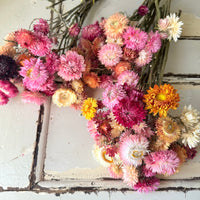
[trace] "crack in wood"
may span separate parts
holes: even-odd
[[[182,36],[178,39],[181,40],[200,40],[200,36]]]
[[[33,154],[33,160],[31,172],[29,176],[29,181],[30,181],[29,185],[29,189],[32,190],[32,189],[36,183],[35,184],[36,177],[35,173],[37,164],[38,151],[39,147],[40,136],[42,129],[43,122],[44,110],[44,105],[41,105],[40,107],[38,119],[37,124],[36,138],[34,151]]]

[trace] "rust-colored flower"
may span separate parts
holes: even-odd
[[[160,117],[164,116],[165,118],[167,115],[167,113],[169,109],[177,109],[178,105],[179,105],[178,102],[180,101],[179,94],[175,92],[177,91],[174,87],[169,84],[165,84],[163,85],[159,85],[161,86],[156,85],[155,84],[153,88],[149,87],[151,88],[148,90],[146,95],[144,95],[144,100],[143,100],[146,104],[146,105],[145,109],[149,109],[150,111],[150,113],[154,113],[154,117],[158,112]]]
[[[131,49],[124,47],[123,50],[123,58],[122,56],[123,59],[128,61],[133,62],[135,58],[136,59],[138,56],[138,52],[135,51]]]
[[[89,73],[84,74],[83,79],[86,84],[90,87],[92,88],[96,88],[100,86],[99,85],[100,80],[97,74],[93,72]]]
[[[164,140],[166,142],[170,143],[174,142],[178,140],[180,136],[180,128],[178,124],[169,117],[167,116],[168,117],[164,117],[158,118],[158,119],[156,123],[156,127],[157,131],[156,132],[160,140]]]
[[[121,61],[115,66],[114,71],[116,76],[118,76],[123,72],[131,69],[131,64],[129,62],[125,61]]]
[[[184,147],[182,147],[178,144],[173,144],[170,148],[177,153],[178,159],[179,157],[180,162],[179,166],[181,165],[186,161],[187,157],[187,153]],[[177,170],[179,170],[179,167],[178,168]]]
[[[105,43],[105,38],[101,36],[102,37],[96,37],[92,43],[92,49],[95,55],[97,56],[98,54],[98,52]]]
[[[151,151],[155,151],[166,150],[169,148],[170,145],[171,144],[163,140],[158,139],[154,141],[153,140],[150,144],[150,147],[149,147]]]

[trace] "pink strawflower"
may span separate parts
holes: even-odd
[[[35,42],[36,38],[34,34],[35,33],[33,33],[30,31],[23,29],[20,30],[15,32],[15,39],[19,45],[23,48],[29,48],[32,44],[33,43]]]
[[[0,105],[4,105],[8,103],[9,99],[4,93],[0,91]]]
[[[43,85],[41,85],[39,90],[46,94],[48,96],[52,96],[55,92],[57,90],[57,86],[54,80],[55,78],[54,76],[50,76],[47,80]]]
[[[76,79],[80,79],[82,76],[82,74],[85,70],[84,58],[83,56],[78,54],[77,52],[73,51],[70,50],[65,53],[65,55],[61,55],[60,58],[60,63],[59,68],[58,75],[62,77],[64,80],[69,81]]]
[[[113,66],[117,64],[120,60],[120,59],[122,56],[122,50],[120,46],[116,44],[107,44],[103,46],[102,46],[100,50],[99,49],[98,57],[101,63],[106,66]]]
[[[130,86],[131,85],[134,87],[136,87],[138,83],[139,79],[139,78],[138,74],[133,71],[127,70],[129,71],[125,71],[123,72],[119,75],[117,80],[118,84],[123,85],[126,83],[126,84]]]
[[[130,165],[134,165],[136,167],[142,164],[142,160],[144,156],[148,151],[147,149],[149,144],[149,142],[146,137],[137,135],[129,135],[131,136],[123,137],[123,138],[122,142],[120,137],[120,141],[119,152],[120,157],[124,164]]]
[[[104,89],[109,86],[112,86],[113,84],[113,80],[112,76],[105,75],[101,75],[103,76],[100,76],[100,82],[99,87]]]
[[[162,40],[163,38],[163,40],[168,38],[168,33],[161,32],[160,34],[161,38]]]
[[[39,33],[43,33],[41,34],[47,35],[49,32],[49,26],[47,22],[47,21],[41,18],[40,18],[38,22],[37,21],[35,25],[34,23],[33,30],[34,28],[34,32]]]
[[[51,48],[51,41],[47,36],[42,34],[43,33],[35,33],[35,35],[36,39],[33,41],[29,47],[27,47],[33,55],[38,56],[45,56],[50,52]]]
[[[156,173],[151,171],[151,169],[147,169],[144,165],[142,168],[142,173],[143,173],[145,177],[152,177],[156,175]]]
[[[156,53],[161,47],[161,37],[158,31],[155,32],[155,34],[152,30],[148,35],[148,39],[145,49],[152,52],[152,53]]]
[[[110,156],[110,157],[114,157],[115,155],[116,153],[117,155],[117,150],[118,150],[117,146],[113,145],[107,145],[106,148],[106,154]]]
[[[135,58],[135,63],[136,65],[141,67],[147,65],[145,64],[149,64],[150,63],[152,59],[152,55],[151,51],[149,51],[145,49],[143,49],[143,50],[139,52],[139,56],[136,60]]]
[[[46,68],[48,71],[50,75],[52,75],[56,72],[58,71],[58,67],[60,63],[60,61],[59,57],[56,53],[52,52],[51,52],[47,54],[45,58],[46,59],[46,63],[45,64]]]
[[[113,108],[113,113],[115,117],[117,122],[122,125],[126,127],[131,128],[135,125],[141,122],[145,119],[146,115],[146,111],[143,108],[143,107],[140,102],[136,101],[132,99],[127,98],[123,98],[125,99],[120,100],[118,104],[116,104]]]
[[[168,18],[163,18],[165,19],[160,19],[158,22],[158,27],[159,31],[164,31],[165,33],[168,29],[170,25],[169,20]]]
[[[136,134],[137,133],[139,135],[145,136],[145,137],[149,138],[153,135],[154,135],[153,131],[152,131],[150,126],[149,128],[145,122],[141,122],[140,124],[137,124],[132,127]]]
[[[87,26],[83,27],[81,35],[81,37],[90,41],[93,41],[95,38],[100,36],[103,32],[99,25],[99,22],[97,21],[93,24],[91,24]]]
[[[44,104],[47,98],[42,94],[38,92],[24,91],[21,93],[22,99],[22,101],[25,103],[32,103],[37,105],[41,105]]]
[[[133,189],[136,190],[141,193],[146,193],[151,192],[157,190],[159,185],[160,185],[160,180],[158,178],[154,177],[149,177],[151,178],[146,178],[139,180],[139,182],[138,183],[134,185]]]
[[[147,6],[143,5],[141,5],[138,9],[138,14],[142,16],[146,15],[147,14],[149,9],[148,8]]]
[[[119,143],[123,142],[125,138],[126,139],[128,137],[132,135],[132,133],[131,129],[126,129],[125,132],[124,132],[120,135],[120,139]]]
[[[108,168],[108,170],[111,176],[112,177],[116,179],[120,179],[124,177],[123,176],[122,165],[120,164],[111,164]]]
[[[30,60],[27,60],[23,61],[24,66],[23,66],[19,72],[19,73],[23,78],[23,85],[28,89],[32,91],[39,91],[41,86],[46,83],[47,80],[49,76],[48,72],[46,69],[46,67],[42,61],[42,60],[34,58],[30,58]]]
[[[92,138],[96,140],[96,138],[97,140],[100,135],[97,130],[97,123],[96,125],[95,121],[91,120],[88,120],[87,123],[87,128],[89,133],[92,137]]]
[[[171,175],[175,173],[176,169],[179,165],[180,161],[177,155],[177,153],[172,150],[161,150],[163,151],[152,152],[147,156],[145,157],[144,162],[146,163],[146,167],[147,169],[151,169],[153,173],[154,172],[160,174]]]
[[[124,91],[122,86],[115,84],[116,85],[108,86],[103,93],[103,104],[109,108],[111,111],[112,109],[115,105],[119,103],[119,99],[120,100],[125,97],[125,91]]]
[[[193,159],[196,155],[197,151],[196,148],[189,148],[189,146],[183,146],[186,151],[187,155],[187,159]]]
[[[17,87],[9,81],[5,80],[0,80],[0,91],[3,93],[9,98],[15,97],[17,95],[18,91]]]
[[[148,39],[148,36],[146,32],[142,31],[139,29],[132,27],[129,26],[123,34],[124,41],[125,47],[133,50],[141,51],[145,46]]]
[[[68,32],[69,30],[69,35],[73,37],[75,37],[79,35],[81,29],[80,28],[78,24],[79,23],[75,23],[70,26]]]
[[[122,169],[123,171],[123,181],[129,186],[133,188],[133,187],[138,181],[138,172],[136,168],[134,166],[130,165],[124,165]]]

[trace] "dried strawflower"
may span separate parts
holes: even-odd
[[[100,79],[96,73],[92,72],[88,73],[86,73],[83,75],[83,79],[84,83],[86,83],[89,87],[94,88],[100,87],[99,86]]]
[[[97,102],[96,99],[92,98],[87,98],[84,102],[81,110],[83,115],[88,120],[92,120],[90,119],[94,118],[96,111],[97,106]]]
[[[34,24],[34,27],[33,25],[34,32],[39,33],[43,33],[41,34],[47,35],[49,32],[49,26],[46,20],[45,20],[41,18]]]
[[[37,105],[41,105],[44,104],[47,98],[46,96],[39,92],[24,91],[21,93],[22,101],[22,102],[27,103],[32,103]]]
[[[80,32],[80,28],[78,24],[79,23],[75,23],[70,26],[68,32],[69,30],[69,35],[73,37],[74,37],[78,36]]]
[[[138,9],[138,14],[142,16],[146,15],[147,14],[149,9],[148,8],[147,6],[143,5],[141,5]]]
[[[5,80],[0,80],[0,91],[3,93],[9,98],[15,97],[18,93],[18,89],[17,88],[14,84],[9,81]]]

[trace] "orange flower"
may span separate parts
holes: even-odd
[[[124,61],[120,61],[115,67],[114,69],[116,76],[118,76],[123,72],[127,70],[130,70],[131,68],[131,64],[128,62]]]
[[[92,72],[90,73],[88,73],[83,76],[83,79],[86,84],[90,87],[93,88],[97,88],[99,86],[99,82],[100,82],[99,78],[96,73]]]
[[[180,162],[179,166],[183,164],[186,160],[187,158],[187,154],[185,148],[180,146],[179,144],[173,144],[170,148],[177,153],[177,155],[179,158]],[[179,170],[179,169],[180,168],[176,169]]]
[[[160,88],[158,85],[154,85],[154,88],[151,88],[148,90],[146,95],[144,95],[144,100],[143,100],[146,104],[146,105],[145,109],[149,109],[150,111],[150,113],[154,113],[154,117],[158,112],[160,117],[164,116],[165,118],[167,115],[167,113],[169,109],[175,109],[177,108],[179,104],[177,103],[180,101],[179,94],[176,93],[177,89],[176,91],[170,84],[163,84],[165,85],[160,85]]]
[[[28,60],[30,60],[31,56],[30,56],[26,54],[20,54],[17,59],[17,62],[22,66],[24,66],[23,61]]]
[[[16,54],[16,51],[11,44],[10,46],[9,43],[7,43],[1,46],[0,47],[0,55],[6,55],[12,57]]]

